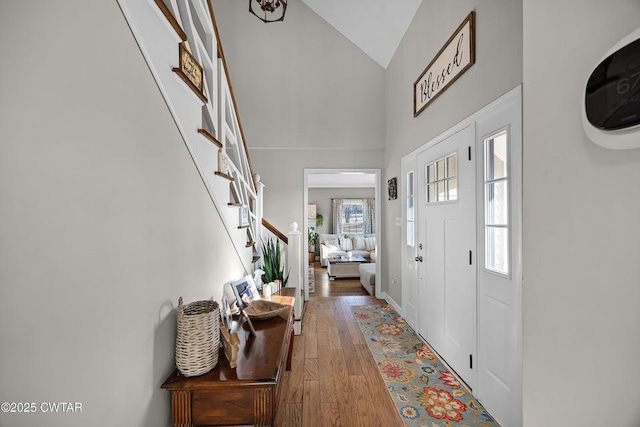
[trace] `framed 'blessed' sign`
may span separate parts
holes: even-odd
[[[414,118],[418,115],[434,100],[441,94],[469,68],[475,63],[475,14],[473,10],[460,25],[414,83]]]

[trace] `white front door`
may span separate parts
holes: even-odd
[[[471,124],[417,155],[417,191],[419,203],[418,216],[418,245],[422,244],[424,249],[418,250],[419,266],[418,294],[419,308],[418,331],[447,362],[458,375],[473,389],[476,381],[472,365],[476,350],[476,211],[475,136],[475,124]]]
[[[477,121],[478,133],[477,149],[478,157],[478,284],[478,378],[477,397],[485,407],[503,427],[522,426],[521,333],[521,307],[522,269],[521,265],[522,165],[521,91],[517,91]]]

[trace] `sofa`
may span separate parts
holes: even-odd
[[[375,296],[375,283],[376,263],[361,263],[359,266],[359,272],[361,285],[365,288],[370,295]]]
[[[319,237],[320,256],[321,266],[327,267],[329,258],[348,256],[348,257],[357,256],[368,258],[375,263],[377,246],[376,241],[375,234],[348,235],[328,234],[321,233]]]

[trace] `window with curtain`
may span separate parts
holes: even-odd
[[[333,211],[333,234],[370,234],[375,233],[375,199],[332,199]]]

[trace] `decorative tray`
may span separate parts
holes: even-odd
[[[255,300],[243,311],[253,320],[262,320],[271,318],[279,315],[286,310],[288,306],[271,301],[265,300]]]

